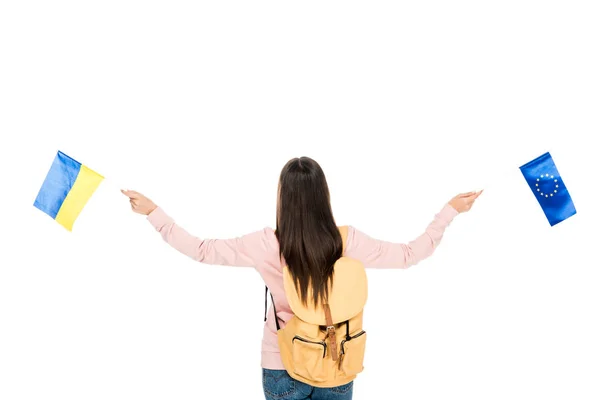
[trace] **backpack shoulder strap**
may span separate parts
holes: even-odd
[[[270,295],[273,308],[274,317],[277,330],[280,330],[280,326],[279,321],[283,321],[284,320],[277,316],[277,312],[274,300],[272,293],[268,293],[271,292],[265,284],[265,303],[264,318],[264,322],[268,321],[267,320],[268,300],[268,295]]]

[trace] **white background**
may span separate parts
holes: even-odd
[[[394,2],[134,2],[54,2],[6,1],[0,7],[1,250],[0,255],[0,399],[261,399],[260,345],[263,320],[263,282],[254,270],[197,264],[168,247],[142,216],[135,215],[118,189],[124,186],[147,194],[192,233],[204,238],[229,238],[274,225],[277,177],[290,157],[306,155],[318,160],[328,177],[337,223],[352,225],[378,239],[405,242],[419,235],[447,200],[459,192],[486,189],[472,210],[453,221],[435,255],[409,270],[369,271],[370,295],[364,320],[370,336],[364,370],[355,384],[355,399],[598,399],[600,395],[598,216],[598,146],[600,91],[600,15],[593,2],[516,1]],[[69,233],[32,205],[57,150],[61,150],[107,177]],[[551,228],[517,167],[549,150],[577,206],[577,215]]]

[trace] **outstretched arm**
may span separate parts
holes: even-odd
[[[255,267],[259,256],[267,250],[267,233],[265,229],[241,236],[229,239],[202,239],[191,234],[180,226],[161,208],[157,206],[150,200],[139,193],[132,191],[122,191],[125,195],[129,197],[133,210],[139,214],[146,215],[147,219],[160,234],[165,242],[181,253],[199,262],[214,265],[220,265],[250,267]]]
[[[470,209],[475,200],[482,192],[472,192],[457,196],[444,206],[440,212],[436,214],[433,220],[427,227],[424,233],[408,243],[394,243],[373,238],[355,228],[350,226],[348,232],[346,256],[362,261],[366,268],[408,268],[431,256],[441,241],[446,229],[457,215]]]

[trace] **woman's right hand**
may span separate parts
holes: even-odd
[[[481,191],[475,192],[463,193],[456,196],[450,200],[448,204],[454,208],[454,209],[460,213],[466,212],[470,210],[475,200],[479,197],[483,190],[479,190]]]
[[[122,193],[129,198],[132,210],[137,213],[144,215],[148,215],[158,207],[153,203],[150,199],[138,192],[131,190],[121,190]]]

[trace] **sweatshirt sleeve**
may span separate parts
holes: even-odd
[[[349,225],[348,234],[346,256],[360,260],[368,268],[403,269],[415,265],[431,255],[439,244],[446,229],[458,213],[452,206],[446,204],[440,212],[436,214],[433,220],[427,227],[424,233],[408,243],[394,243],[375,239]]]
[[[148,215],[147,219],[160,234],[165,242],[169,244],[174,249],[196,261],[207,264],[214,265],[249,267],[256,267],[267,251],[269,247],[268,235],[269,227],[264,229],[241,236],[228,239],[201,239],[189,233],[176,223],[164,210],[159,207]]]

